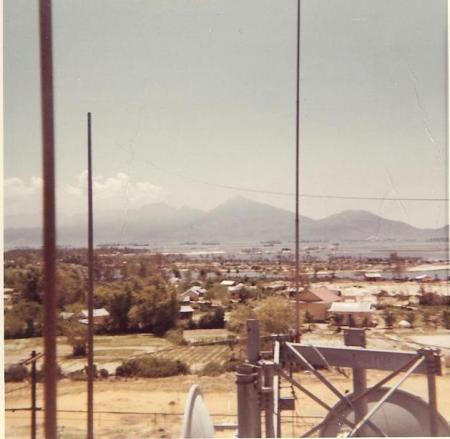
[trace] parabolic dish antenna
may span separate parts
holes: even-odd
[[[181,438],[185,439],[190,438],[213,438],[215,434],[214,426],[211,419],[208,411],[204,402],[202,394],[199,386],[194,383],[190,389],[187,399],[184,414],[181,434]]]
[[[379,410],[369,419],[389,437],[425,437],[430,436],[429,406],[424,400],[410,393],[400,390],[395,390],[392,394],[382,405]],[[354,412],[342,399],[333,408],[325,420],[325,424],[320,433],[320,437],[334,437],[341,436],[346,432],[351,431],[350,427],[342,423],[337,416],[333,418],[333,414],[340,413],[341,419],[344,418],[354,423],[355,419]],[[376,390],[368,394],[368,410],[370,411],[389,389],[385,387]],[[438,436],[450,436],[450,427],[446,420],[438,413],[437,420],[437,426]],[[366,430],[368,436],[379,436],[367,425]],[[352,394],[346,395],[351,398]],[[360,430],[359,435],[362,435]]]

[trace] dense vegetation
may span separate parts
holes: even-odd
[[[164,377],[178,375],[190,374],[189,367],[183,361],[164,358],[159,358],[152,356],[149,357],[143,357],[124,361],[116,370],[116,376],[125,377],[144,377],[149,378]]]
[[[105,307],[110,314],[107,324],[96,327],[96,331],[102,333],[152,332],[160,336],[176,325],[179,306],[175,291],[164,276],[161,255],[137,257],[125,262],[115,260],[113,256],[96,260],[95,272],[96,278],[94,296],[94,307]],[[9,258],[5,268],[4,277],[5,287],[11,288],[20,293],[13,300],[11,305],[5,307],[5,338],[18,338],[42,335],[43,290],[41,265],[38,253],[23,251],[13,259]],[[59,293],[58,304],[59,312],[64,311],[77,313],[86,308],[86,283],[87,271],[83,253],[65,253],[58,262],[58,289]],[[77,322],[70,324],[60,324],[60,333],[65,335],[74,342],[74,354],[83,354],[81,330]]]

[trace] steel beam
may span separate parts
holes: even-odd
[[[404,376],[392,387],[389,390],[365,416],[357,424],[353,429],[349,435],[349,437],[353,437],[358,431],[379,409],[382,405],[400,386],[414,371],[418,367],[425,362],[425,357],[420,357],[406,372]]]
[[[331,366],[335,366],[352,368],[357,367],[367,369],[372,369],[392,371],[403,368],[406,363],[417,358],[417,353],[401,351],[364,349],[359,347],[347,347],[311,346],[297,344],[288,342],[286,345],[301,354],[302,357],[315,367],[327,367],[322,358],[317,354],[316,349],[326,359],[326,363]],[[427,367],[422,362],[413,373],[427,374]],[[438,371],[437,375],[441,375],[441,371]]]

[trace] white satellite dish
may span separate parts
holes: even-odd
[[[197,438],[202,439],[213,438],[215,434],[214,426],[211,419],[203,398],[200,388],[197,384],[191,386],[187,399],[184,414],[181,434],[181,438],[185,439],[192,438]]]
[[[371,417],[371,421],[385,433],[389,437],[425,437],[430,436],[430,430],[429,407],[425,401],[417,396],[402,390],[396,389],[375,414]],[[320,433],[320,437],[338,437],[346,433],[350,429],[342,423],[340,417],[346,418],[348,421],[355,422],[355,415],[353,409],[349,408],[345,400],[340,400],[334,407],[325,420]],[[382,398],[390,388],[382,387],[370,393],[367,398],[369,411]],[[437,416],[437,436],[450,436],[450,427],[446,421],[439,413]],[[368,434],[371,436],[378,436],[369,428]],[[347,398],[351,399],[352,394],[347,394]],[[337,412],[341,416],[334,417]]]

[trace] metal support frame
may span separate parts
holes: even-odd
[[[305,394],[322,407],[326,409],[330,413],[332,413],[332,407],[323,401],[318,397],[287,374],[281,369],[279,372],[281,376]],[[387,436],[380,429],[369,421],[369,426],[378,434],[382,436]],[[337,414],[335,415],[341,419],[339,420],[352,428],[356,425],[343,417],[341,417]],[[323,424],[322,422],[314,427],[303,436],[301,437],[306,437],[319,429]],[[353,403],[344,396],[344,400],[350,405]]]
[[[402,378],[392,387],[390,389],[377,403],[357,424],[353,429],[349,435],[349,437],[353,437],[359,430],[363,425],[369,421],[370,417],[374,415],[379,409],[386,400],[393,394],[395,390],[399,388],[402,383],[410,376],[419,365],[425,361],[425,357],[421,357],[414,362],[414,363],[408,370]]]
[[[346,343],[354,343],[360,346],[333,347],[304,345],[289,342],[286,336],[274,336],[273,362],[261,360],[260,351],[259,321],[250,319],[247,323],[247,350],[249,361],[240,367],[237,374],[238,394],[239,437],[261,437],[261,410],[265,411],[265,437],[281,437],[281,414],[283,407],[280,392],[280,383],[283,378],[329,412],[328,417],[301,436],[308,437],[334,420],[351,427],[350,438],[358,435],[366,436],[373,432],[377,435],[387,437],[386,432],[369,420],[412,373],[426,374],[428,379],[430,430],[432,436],[438,436],[438,418],[435,376],[442,374],[439,349],[427,348],[412,352],[365,349],[365,334],[360,332],[347,334]],[[293,363],[300,365],[308,370],[344,403],[331,406],[301,384],[283,368]],[[340,391],[315,367],[325,367],[330,370],[332,366],[353,367],[353,395],[347,396]],[[370,410],[368,404],[369,396],[402,372],[405,373],[396,384],[388,390],[383,395]],[[390,371],[388,375],[367,389],[366,369],[374,369]],[[355,414],[355,422],[347,419],[349,407]]]
[[[314,375],[330,390],[337,396],[341,399],[345,399],[345,395],[343,394],[324,377],[319,371],[315,369],[301,353],[294,349],[290,343],[286,343],[286,346],[294,356],[303,365]]]
[[[284,343],[282,347],[286,356],[298,362],[312,373],[334,393],[355,410],[356,425],[352,425],[351,437],[359,433],[364,434],[361,430],[366,425],[382,436],[387,435],[371,422],[370,418],[403,382],[413,373],[427,374],[428,382],[430,413],[430,429],[431,435],[437,436],[437,410],[435,382],[435,376],[442,374],[440,363],[439,350],[429,348],[420,350],[416,353],[409,352],[385,351],[357,349],[349,347],[343,348],[307,346],[290,343]],[[358,388],[358,385],[367,383],[356,383],[353,395],[350,399],[340,393],[320,372],[315,369],[314,365],[329,368],[330,364],[336,366],[347,366],[350,361],[355,365],[364,367],[352,368],[363,371],[367,368],[386,370],[394,365],[401,365],[369,389]],[[368,395],[402,372],[406,373],[394,387],[390,389],[369,413],[366,412],[362,417],[360,412],[358,421],[357,406],[362,401],[367,400]],[[283,371],[279,370],[280,375],[323,407],[330,411],[329,406]],[[330,421],[329,417],[306,432],[302,437],[308,437]],[[331,412],[332,417],[339,417],[341,413]],[[340,419],[343,423],[350,424],[346,419]],[[388,362],[380,361],[380,356],[382,360],[389,358]],[[354,382],[358,380],[362,377],[354,377]]]
[[[367,369],[372,369],[390,371],[398,369],[410,360],[415,359],[418,353],[405,351],[391,350],[367,349],[359,347],[317,346],[304,345],[295,343],[288,343],[285,344],[291,347],[288,351],[297,351],[314,367],[319,367],[334,366],[351,368],[356,367]],[[414,373],[424,374],[428,373],[426,364],[421,364]],[[327,364],[321,359],[317,352],[319,352],[326,360]],[[437,375],[442,374],[439,370]],[[291,358],[296,356],[290,355]]]
[[[369,393],[374,391],[378,389],[388,382],[400,373],[410,368],[412,364],[420,357],[417,355],[414,357],[405,364],[385,377],[377,383],[358,396],[355,396],[350,399],[351,404],[356,404],[359,400],[365,398]],[[302,435],[302,437],[307,437],[312,434],[326,424],[325,420],[314,427],[307,432]],[[335,411],[333,414],[334,417],[339,417],[340,413]],[[331,420],[329,417],[327,421]]]

